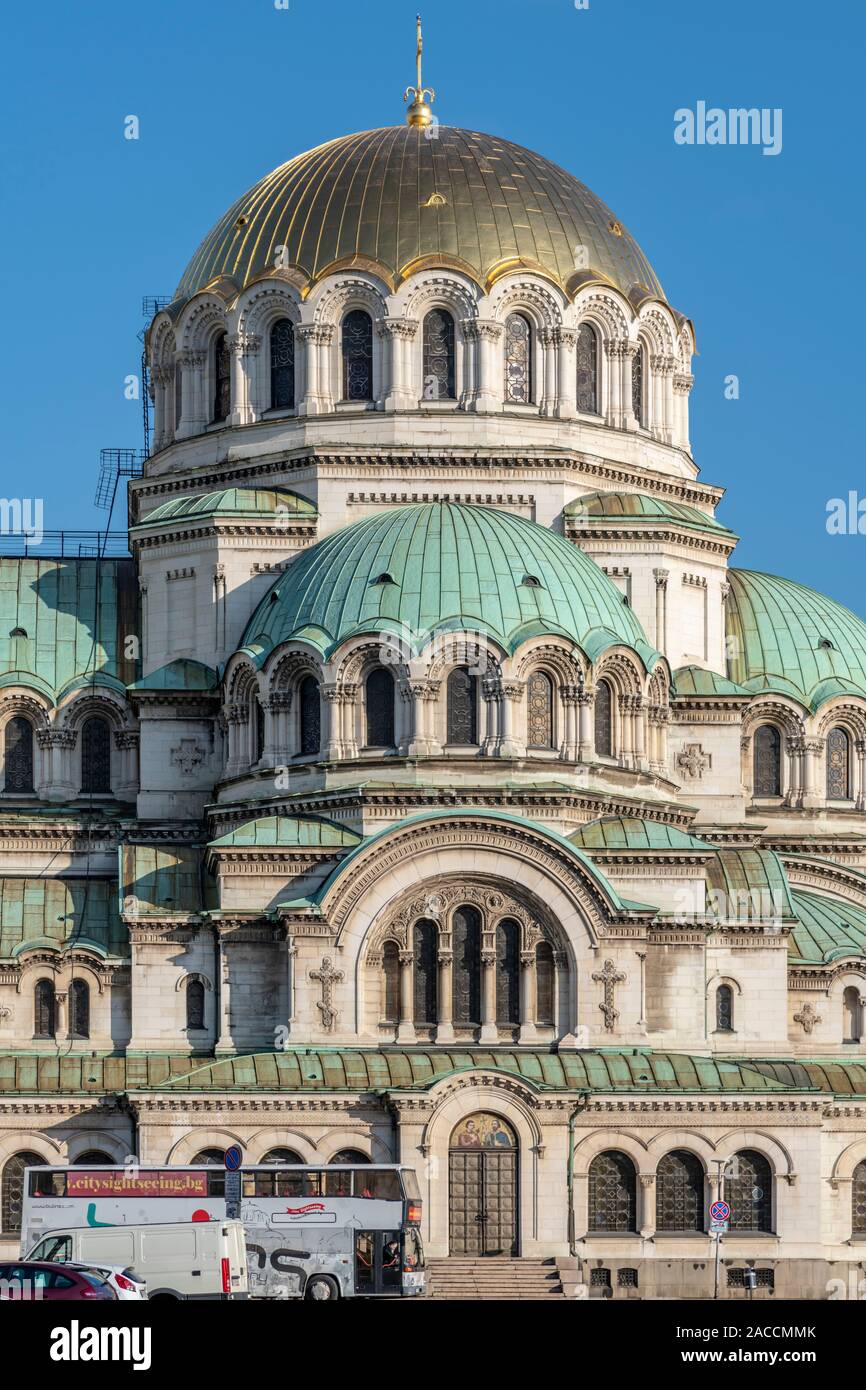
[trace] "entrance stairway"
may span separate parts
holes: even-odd
[[[532,1300],[565,1297],[556,1261],[552,1259],[493,1257],[483,1258],[459,1256],[427,1260],[428,1297],[440,1300]]]

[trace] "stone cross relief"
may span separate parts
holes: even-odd
[[[599,1004],[599,1009],[604,1013],[606,1031],[613,1031],[619,1014],[614,1002],[614,992],[616,984],[624,982],[626,978],[625,974],[617,971],[613,960],[607,959],[604,963],[603,971],[592,974],[592,980],[603,984],[604,996],[603,1002]]]
[[[692,743],[684,746],[677,758],[677,765],[685,776],[692,780],[701,780],[712,764],[711,754],[704,754],[701,743]]]
[[[179,746],[171,749],[171,761],[173,765],[179,768],[183,776],[189,776],[194,772],[195,768],[203,762],[206,751],[200,747],[194,739],[181,739]]]
[[[821,1016],[817,1014],[810,1003],[805,1003],[800,1012],[793,1015],[794,1021],[801,1024],[805,1033],[810,1035],[813,1030],[814,1026],[822,1021]]]
[[[317,1002],[317,1008],[321,1012],[323,1026],[326,1032],[333,1031],[339,1017],[339,1013],[333,1006],[333,986],[344,979],[344,972],[334,968],[329,957],[324,957],[320,969],[309,972],[309,979],[320,981],[321,985],[322,999]]]

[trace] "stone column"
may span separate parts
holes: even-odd
[[[514,733],[514,704],[525,696],[525,683],[514,681],[500,683],[501,697],[501,735],[499,743],[498,756],[505,758],[520,758],[526,755],[525,743]]]
[[[342,687],[336,684],[322,686],[321,693],[324,718],[323,740],[323,758],[328,761],[335,761],[343,758],[343,719],[342,715],[343,697]]]
[[[536,953],[534,947],[520,951],[520,1027],[518,1041],[522,1044],[528,1044],[537,1041],[536,969]]]
[[[464,407],[479,412],[501,411],[503,407],[504,391],[504,374],[496,369],[500,364],[497,349],[503,334],[503,325],[495,320],[478,320],[463,320],[462,326],[465,344],[473,346],[474,370],[469,376],[469,385],[464,397]]]
[[[858,811],[866,809],[866,740],[857,740],[854,745],[854,749],[857,760],[857,774],[855,790],[855,804]]]
[[[205,368],[207,355],[203,350],[180,352],[175,359],[180,364],[182,375],[182,415],[174,435],[179,439],[202,433],[208,421],[205,398]]]
[[[540,413],[544,416],[554,416],[557,412],[557,342],[556,333],[549,329],[542,329],[538,336],[543,353],[543,390],[540,403]]]
[[[438,1023],[436,1033],[436,1043],[450,1042],[454,1041],[452,997],[452,978],[453,956],[451,950],[439,950],[437,960],[438,965],[437,996]]]
[[[578,755],[580,761],[589,761],[593,758],[594,750],[593,710],[594,698],[593,694],[582,687],[578,695],[579,717],[579,742]]]
[[[330,411],[333,407],[329,367],[330,348],[335,332],[334,326],[329,324],[303,324],[296,327],[296,337],[303,345],[305,365],[304,378],[304,393],[298,408],[298,416],[318,415]]]
[[[229,339],[231,379],[231,396],[232,406],[228,423],[232,425],[244,425],[252,422],[256,417],[254,406],[252,389],[257,357],[261,344],[261,336],[254,334],[238,334]]]
[[[634,737],[634,758],[635,766],[639,768],[645,764],[645,741],[644,718],[644,706],[641,696],[631,696]]]
[[[575,329],[559,326],[554,331],[557,353],[558,366],[557,417],[569,419],[576,417],[577,373],[575,351],[577,336]]]
[[[277,703],[275,697],[269,697],[261,700],[264,724],[264,734],[263,749],[260,761],[261,765],[267,767],[273,767],[279,762],[278,745],[278,720]]]
[[[626,340],[624,344],[624,349],[622,361],[623,370],[622,385],[622,399],[623,407],[622,411],[623,427],[628,430],[635,430],[639,428],[639,424],[633,410],[632,384],[633,362],[641,350],[641,344]],[[649,396],[646,381],[644,385],[645,399]]]
[[[432,725],[433,706],[440,690],[441,682],[434,680],[422,679],[409,682],[410,707],[413,717],[413,727],[406,751],[409,757],[435,756],[441,753],[441,746],[436,738]]]
[[[667,649],[667,586],[670,572],[666,569],[658,568],[653,570],[656,586],[655,625],[655,644],[658,651],[665,656]]]
[[[639,1176],[641,1207],[639,1215],[640,1228],[640,1234],[643,1239],[648,1239],[654,1236],[656,1229],[656,1182],[654,1173],[641,1173]]]
[[[169,420],[169,386],[174,370],[163,365],[158,365],[151,368],[150,375],[153,391],[154,421],[153,452],[158,452],[173,440],[173,420]]]
[[[402,950],[398,952],[399,968],[399,1020],[396,1038],[398,1042],[415,1042],[414,1013],[414,983],[413,970],[414,956],[412,950]]]
[[[140,735],[138,731],[121,730],[114,733],[115,745],[119,751],[121,760],[120,775],[115,787],[116,794],[121,800],[134,801],[139,788],[139,755]]]
[[[242,729],[244,722],[244,712],[241,707],[235,704],[228,708],[225,715],[227,728],[228,755],[225,770],[225,778],[232,778],[240,772],[243,752]]]
[[[415,337],[418,325],[417,321],[400,318],[386,318],[378,322],[377,332],[383,344],[384,370],[383,375],[382,398],[384,411],[392,412],[409,409],[417,404],[417,398],[412,386],[408,347]]]
[[[270,742],[266,710],[265,743],[265,758],[269,760],[269,765],[285,764],[291,755],[289,744],[289,718],[292,702],[292,692],[288,690],[277,690],[270,696],[269,705],[271,714],[270,727]]]
[[[580,696],[580,688],[574,684],[561,687],[560,696],[564,714],[564,723],[563,738],[560,744],[560,759],[567,761],[578,761],[579,755],[578,711]]]
[[[54,998],[55,1008],[55,1021],[55,1037],[68,1036],[68,1027],[69,1019],[67,1006],[68,1000],[67,991],[56,991]]]
[[[216,1021],[217,1040],[215,1046],[215,1053],[233,1053],[235,1049],[231,1025],[231,982],[228,957],[228,943],[222,929],[218,927],[216,931],[216,949],[219,986],[219,1015]]]
[[[618,702],[618,710],[619,716],[616,742],[613,750],[622,766],[630,766],[634,755],[634,744],[633,735],[634,723],[632,713],[631,697],[627,695],[621,695]]]
[[[673,443],[687,452],[691,451],[689,436],[689,417],[688,398],[694,383],[694,377],[689,374],[674,374],[672,381],[675,427]]]
[[[496,1025],[496,1002],[495,983],[496,955],[495,950],[487,948],[481,951],[482,970],[481,989],[482,1015],[480,1035],[480,1042],[495,1042],[498,1038],[498,1031]]]
[[[802,805],[803,787],[803,777],[802,770],[804,739],[783,735],[782,766],[784,781],[782,788],[783,804],[787,807],[798,808]]]
[[[624,428],[623,419],[622,385],[623,377],[623,340],[605,339],[604,348],[608,363],[607,372],[607,382],[605,423],[612,428]]]
[[[806,738],[803,742],[803,781],[802,788],[803,792],[802,805],[807,808],[816,808],[824,803],[825,798],[819,786],[818,773],[821,756],[826,749],[823,740]]]
[[[486,726],[481,746],[481,753],[485,756],[494,756],[498,750],[500,739],[500,708],[499,691],[500,683],[497,677],[483,677],[481,685],[482,699],[486,717]]]

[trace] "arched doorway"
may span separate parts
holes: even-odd
[[[518,1253],[518,1145],[514,1130],[498,1116],[483,1111],[464,1118],[452,1132],[449,1154],[449,1215],[450,1251],[451,1255],[512,1256]]]

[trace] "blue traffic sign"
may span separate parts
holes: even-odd
[[[731,1209],[729,1204],[723,1200],[716,1200],[710,1206],[710,1214],[713,1220],[717,1222],[727,1222],[730,1216]]]
[[[230,1171],[235,1171],[240,1168],[243,1161],[243,1155],[240,1146],[236,1145],[232,1145],[225,1151],[224,1161],[226,1169]]]

